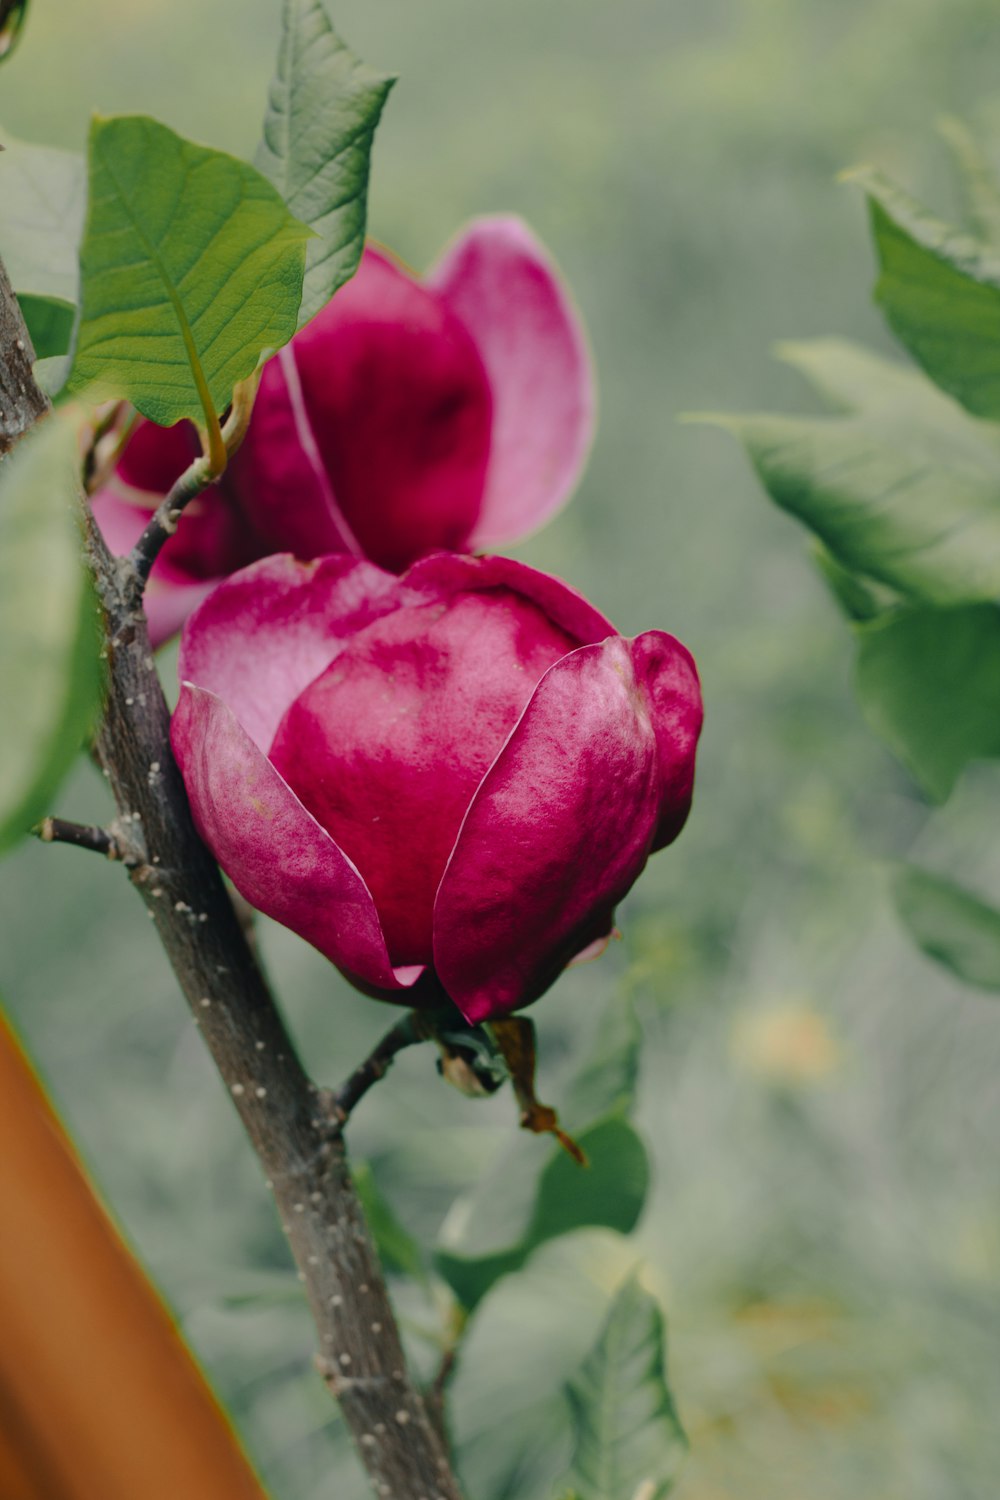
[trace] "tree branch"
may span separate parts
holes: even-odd
[[[332,1113],[341,1125],[346,1124],[354,1108],[373,1085],[383,1077],[400,1051],[430,1038],[434,1033],[433,1013],[413,1011],[394,1025],[378,1043],[366,1059],[358,1066],[341,1087],[333,1092],[331,1100]]]
[[[46,817],[33,831],[42,842],[57,842],[69,844],[102,854],[111,860],[124,859],[124,853],[115,836],[110,830],[96,825],[85,825],[54,817]]]
[[[132,549],[128,559],[133,571],[132,586],[137,600],[141,597],[153,566],[164,544],[174,533],[186,505],[212,483],[212,475],[208,459],[200,455],[176,481],[153,515]]]
[[[0,456],[9,451],[14,445],[50,407],[50,401],[37,385],[32,372],[35,353],[18,304],[4,267],[0,261]]]
[[[399,1333],[378,1259],[353,1185],[340,1125],[302,1067],[271,993],[247,942],[216,865],[197,834],[169,741],[169,712],[154,665],[134,567],[111,555],[92,517],[85,512],[86,548],[106,618],[109,693],[97,746],[123,824],[146,856],[130,865],[129,877],[145,903],[188,1002],[265,1173],[307,1293],[319,1337],[318,1367],[340,1405],[379,1500],[462,1500],[445,1451],[406,1368]],[[4,407],[8,443],[23,434],[48,404],[31,379],[29,344],[17,306],[5,277],[0,280],[0,391],[14,386],[21,401],[15,421]]]

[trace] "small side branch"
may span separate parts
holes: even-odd
[[[213,478],[209,461],[204,457],[199,457],[178,479],[156,510],[131,552],[129,560],[134,570],[137,592],[141,597],[155,562],[164,544],[174,533],[185,507],[211,483]]]
[[[221,452],[216,452],[213,445],[184,471],[160,504],[129,556],[136,596],[135,604],[141,599],[154,564],[164,544],[174,533],[186,506],[221,476],[230,457],[237,451],[245,436],[252,412],[260,377],[259,371],[235,386],[229,415],[221,429]]]
[[[101,854],[111,860],[123,860],[126,855],[115,837],[108,829],[95,825],[86,825],[54,817],[45,817],[33,831],[42,842],[50,843],[55,842],[73,845]]]
[[[365,1060],[356,1068],[340,1088],[333,1092],[331,1103],[332,1114],[340,1126],[345,1125],[356,1106],[371,1087],[385,1075],[398,1053],[405,1049],[428,1039],[435,1034],[432,1013],[413,1011],[395,1024],[380,1041]]]

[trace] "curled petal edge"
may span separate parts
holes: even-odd
[[[644,867],[662,817],[662,774],[648,696],[640,683],[633,643],[616,636],[569,653],[548,670],[472,799],[438,890],[434,916],[434,967],[448,995],[473,1024],[512,1012],[540,996],[574,957],[612,932],[615,908]]]
[[[389,993],[410,988],[424,972],[417,966],[393,970],[374,901],[359,871],[320,824],[309,813],[221,699],[189,682],[184,682],[171,727],[172,746],[184,779],[198,831],[240,893],[257,909],[298,933],[353,980]]]
[[[425,281],[463,321],[477,346],[491,384],[494,404],[492,442],[481,511],[469,545],[488,550],[537,530],[563,506],[580,476],[593,439],[596,401],[593,367],[582,320],[550,255],[519,216],[505,215],[473,219],[447,248]]]

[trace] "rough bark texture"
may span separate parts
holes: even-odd
[[[89,521],[88,553],[107,621],[108,697],[97,748],[117,806],[114,842],[153,921],[191,1009],[263,1167],[308,1296],[319,1336],[318,1369],[339,1403],[379,1500],[460,1500],[460,1493],[441,1440],[406,1369],[399,1336],[380,1265],[350,1175],[345,1146],[330,1095],[316,1088],[302,1067],[213,860],[194,829],[182,780],[169,745],[169,713],[155,668],[131,562],[111,557],[96,527]],[[18,427],[8,424],[9,442],[22,434],[48,405],[31,378],[28,337],[1,267],[0,389],[18,393]]]
[[[0,456],[6,453],[49,407],[49,402],[34,380],[32,366],[35,357],[33,347],[4,267],[0,261]]]

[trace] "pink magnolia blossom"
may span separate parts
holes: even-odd
[[[595,608],[561,581],[505,558],[437,554],[419,561],[400,577],[340,554],[304,564],[285,554],[254,563],[219,586],[188,620],[181,644],[182,689],[171,736],[200,833],[246,900],[309,940],[366,993],[407,1005],[447,995],[472,1023],[500,1016],[536,1000],[574,957],[610,936],[617,907],[651,854],[677,837],[689,811],[702,706],[695,665],[683,644],[657,630],[624,640]]]
[[[153,571],[146,605],[155,644],[169,637],[217,581],[255,558],[286,550],[306,559],[339,551],[397,571],[436,549],[480,551],[514,540],[541,526],[567,498],[587,454],[593,422],[593,390],[583,331],[555,267],[525,225],[515,217],[473,220],[422,282],[382,251],[368,247],[357,274],[265,369],[247,438],[220,483],[192,503]],[[113,550],[123,554],[133,545],[156,505],[198,451],[195,431],[188,423],[167,430],[142,421],[128,443],[114,475],[94,498],[94,512]]]

